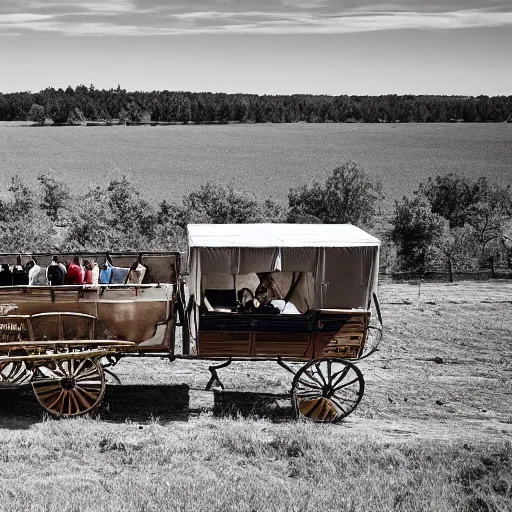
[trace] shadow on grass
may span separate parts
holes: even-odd
[[[6,389],[0,389],[0,427],[13,430],[28,429],[34,424],[40,422],[43,418],[45,413],[37,401],[32,391],[31,385],[20,388]]]
[[[190,413],[189,407],[190,401],[189,386],[185,384],[179,385],[130,385],[108,386],[103,403],[98,412],[103,420],[117,422],[123,422],[127,420],[149,421],[155,418],[165,421],[187,421]]]
[[[295,417],[291,403],[289,394],[275,394],[233,391],[219,390],[214,390],[214,417],[241,417],[264,418],[275,422],[288,421],[295,419]]]
[[[115,422],[136,421],[150,421],[156,418],[166,421],[188,421],[189,412],[189,386],[183,385],[130,385],[108,386],[101,406],[91,413],[91,417],[98,417],[103,420]],[[43,420],[48,414],[39,404],[30,385],[22,388],[0,390],[0,428],[21,429],[28,429],[32,425]]]
[[[156,417],[160,421],[188,421],[190,414],[196,415],[202,411],[190,409],[190,389],[187,384],[179,385],[124,385],[108,386],[101,406],[90,414],[91,417],[111,422],[120,422],[133,421],[142,422],[153,421]],[[294,420],[294,414],[288,394],[278,394],[213,390],[214,399],[213,412],[214,417],[243,417],[264,418],[276,422]],[[0,390],[0,428],[19,429],[28,429],[34,424],[42,421],[48,414],[40,405],[34,395],[31,386],[23,388]]]

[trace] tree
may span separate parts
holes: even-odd
[[[67,123],[70,124],[82,124],[86,123],[86,119],[83,113],[80,108],[76,107],[70,110],[67,119]]]
[[[449,281],[453,283],[453,273],[459,271],[473,271],[478,269],[479,263],[479,257],[478,242],[475,230],[470,225],[466,224],[461,227],[450,228],[447,222],[444,230],[436,244],[442,259],[447,266],[449,277]]]
[[[110,222],[108,204],[105,196],[105,192],[98,188],[90,190],[66,212],[66,232],[62,246],[62,250],[69,251],[79,251],[83,250],[92,251],[103,251],[115,247],[112,243],[112,239],[118,239],[117,232],[113,232]]]
[[[25,183],[18,174],[11,177],[11,183],[8,189],[10,196],[7,200],[0,202],[0,245],[4,251],[24,252],[53,249],[56,235],[52,222],[38,208],[33,198],[34,193]]]
[[[224,186],[207,183],[206,185],[202,185],[199,190],[191,193],[183,199],[184,215],[182,222],[186,219],[193,219],[196,221],[215,223],[249,223],[254,211],[257,210],[258,204],[256,201],[235,190],[232,185]]]
[[[42,125],[45,123],[45,108],[42,106],[34,103],[30,108],[29,113],[28,111],[27,119],[36,123]]]
[[[507,260],[507,264],[510,269],[512,269],[512,219],[511,221],[506,222],[503,228],[503,233],[502,244],[505,255]]]
[[[117,233],[117,237],[112,240],[113,243],[124,249],[143,249],[146,242],[152,238],[152,232],[154,224],[154,212],[149,203],[143,198],[138,190],[127,180],[126,176],[122,176],[120,180],[112,180],[108,186],[106,192],[106,200],[109,211],[107,217],[113,233]]]
[[[489,264],[494,277],[496,263],[507,257],[507,252],[503,244],[505,234],[504,230],[506,222],[512,219],[511,211],[510,207],[512,203],[507,200],[498,190],[494,190],[486,200],[479,201],[467,209],[468,223],[475,231],[476,239],[478,244],[481,266]]]
[[[309,188],[305,185],[289,191],[288,198],[290,209],[288,217],[289,222],[351,223],[356,225],[371,226],[380,200],[383,199],[381,183],[372,181],[368,174],[354,162],[349,162],[340,167],[336,168],[324,184],[316,182]]]
[[[399,263],[404,270],[418,270],[423,271],[429,266],[439,264],[447,267],[452,281],[454,271],[469,271],[489,264],[493,274],[497,263],[510,260],[509,250],[506,241],[506,227],[512,219],[512,191],[510,187],[500,187],[491,185],[485,177],[472,181],[453,174],[449,174],[431,179],[420,185],[413,199],[404,198],[402,202],[396,202],[390,237],[397,247]]]
[[[39,182],[41,191],[39,206],[53,222],[56,222],[62,209],[66,209],[69,205],[70,197],[69,189],[67,185],[48,175],[42,174],[36,178]]]
[[[391,221],[392,228],[387,234],[396,247],[399,268],[403,270],[424,272],[427,268],[432,249],[444,231],[444,221],[439,215],[432,213],[429,203],[422,196],[418,195],[411,199],[403,197],[402,201],[395,201],[394,215]]]
[[[66,250],[102,250],[115,248],[119,250],[144,250],[148,247],[154,247],[154,238],[155,216],[154,211],[146,200],[142,198],[139,192],[123,175],[120,179],[111,180],[106,189],[95,188],[91,189],[66,212],[66,235],[63,245]]]
[[[506,252],[503,245],[503,229],[505,224],[512,219],[512,188],[491,185],[484,176],[472,182],[455,174],[448,174],[443,176],[438,176],[434,179],[430,178],[426,184],[421,184],[416,194],[421,194],[428,200],[432,212],[441,216],[449,222],[450,229],[461,228],[467,225],[474,229],[475,235],[475,240],[479,247],[481,265],[489,263],[493,272],[496,262],[506,257]]]
[[[442,176],[437,176],[435,179],[429,178],[426,184],[421,183],[416,193],[424,196],[430,204],[432,212],[440,215],[449,221],[450,227],[461,226],[466,222],[465,215],[465,210],[473,201],[473,192],[469,183],[466,179],[454,174],[449,174]]]
[[[8,189],[11,194],[12,198],[5,203],[6,208],[6,212],[9,220],[19,220],[31,214],[34,206],[34,202],[33,198],[34,194],[18,174],[11,177],[11,184]]]

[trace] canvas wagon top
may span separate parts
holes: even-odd
[[[206,289],[232,289],[239,290],[245,287],[254,288],[267,274],[271,274],[273,281],[290,281],[292,273],[300,273],[304,276],[288,297],[302,312],[308,309],[335,308],[368,308],[372,295],[376,290],[378,276],[380,241],[356,226],[348,224],[193,224],[188,226],[189,267],[190,275],[189,283],[190,291],[199,306]]]
[[[263,224],[194,224],[188,225],[188,244],[190,248],[195,247],[366,247],[375,247],[380,245],[380,241],[360,228],[350,224]]]

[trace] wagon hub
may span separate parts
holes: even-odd
[[[66,390],[71,390],[75,387],[76,383],[75,378],[71,377],[64,377],[63,379],[62,377],[61,384],[62,388]]]
[[[323,386],[322,391],[322,396],[329,398],[334,395],[334,390],[332,386],[328,384],[327,384]]]

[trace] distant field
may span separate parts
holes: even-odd
[[[354,160],[383,181],[388,202],[412,192],[428,176],[451,172],[470,177],[487,176],[493,181],[502,185],[510,183],[512,155],[512,124],[323,124],[127,127],[24,127],[14,124],[0,123],[0,175],[3,179],[17,172],[29,180],[41,173],[51,172],[72,183],[74,190],[104,183],[125,173],[150,200],[157,201],[164,199],[176,200],[208,181],[225,184],[229,183],[260,198],[269,197],[285,202],[288,188],[326,178],[332,169],[348,160]]]

